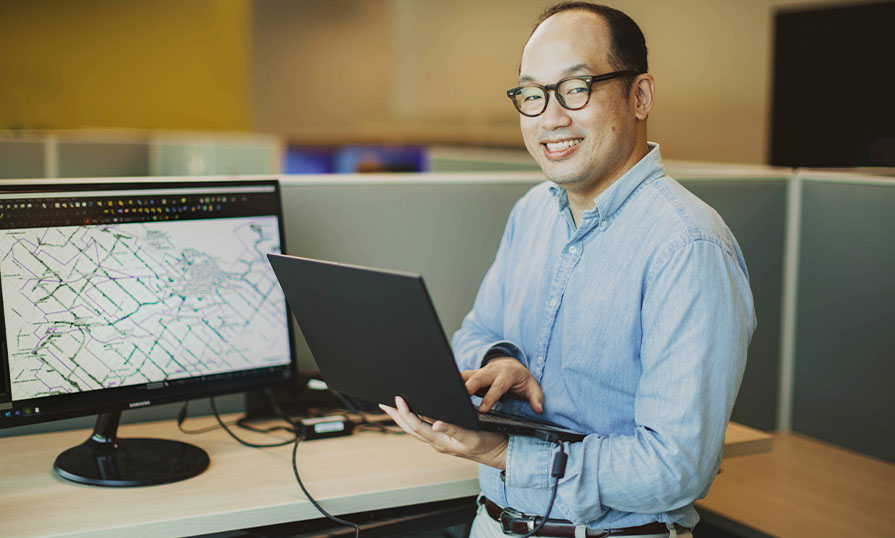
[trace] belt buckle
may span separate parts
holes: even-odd
[[[520,521],[524,522],[529,532],[531,532],[534,528],[534,516],[530,516],[522,513],[510,507],[504,507],[500,513],[499,518],[503,533],[506,535],[517,534],[513,529],[513,524]]]

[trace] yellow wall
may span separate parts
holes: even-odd
[[[0,0],[0,128],[72,128],[88,126],[145,128],[245,130],[251,128],[250,25],[248,0]]]

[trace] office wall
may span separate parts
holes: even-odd
[[[363,135],[369,140],[378,135],[375,123],[387,119],[391,113],[390,91],[393,85],[395,56],[391,42],[392,29],[387,2],[350,0],[263,0],[252,2],[252,47],[253,121],[256,129],[278,133],[304,132],[308,144],[331,144],[354,139],[366,129]]]
[[[182,129],[250,129],[250,55],[249,0],[155,0],[147,2],[122,2],[115,0],[27,0],[0,0],[0,129],[25,128],[70,128],[88,126]]]
[[[449,2],[414,0],[365,1],[340,0],[336,2],[268,0],[254,3],[254,121],[257,129],[283,133],[305,142],[345,138],[364,141],[377,136],[389,141],[432,142],[521,146],[517,116],[503,90],[515,84],[521,48],[538,13],[551,2],[543,0],[456,0]],[[627,12],[640,23],[648,39],[651,69],[657,79],[657,103],[650,119],[650,138],[661,142],[666,158],[749,163],[766,163],[768,132],[773,9],[806,4],[843,3],[836,0],[678,0],[617,0],[610,4]],[[331,104],[324,95],[342,95],[346,87],[354,90],[350,103]],[[304,106],[307,101],[322,95],[317,107]],[[314,28],[311,19],[323,22]],[[354,110],[349,118],[343,108]]]
[[[64,128],[86,126],[186,129],[258,130],[289,135],[304,143],[376,142],[521,146],[517,117],[503,92],[516,81],[521,46],[546,0],[451,0],[217,0],[125,2],[110,0],[34,1],[0,0],[0,67],[0,128]],[[666,158],[749,163],[766,162],[769,108],[772,10],[806,4],[859,3],[864,0],[678,0],[617,0],[611,4],[630,13],[644,28],[650,49],[651,69],[657,79],[657,104],[650,121],[650,137],[663,143]]]

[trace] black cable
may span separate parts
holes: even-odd
[[[186,429],[183,425],[187,417],[189,400],[183,402],[183,404],[177,416],[176,421],[178,427],[181,432],[187,434],[200,434],[215,430],[220,429],[221,425],[215,425],[197,429]],[[235,421],[228,423],[229,425],[238,424],[239,421]]]
[[[359,538],[359,525],[355,523],[335,517],[327,512],[311,495],[305,487],[300,477],[297,466],[297,449],[302,438],[299,434],[295,439],[292,456],[292,465],[295,477],[302,491],[315,508],[326,517],[332,521],[344,526],[353,527],[355,531],[355,537]]]
[[[237,436],[224,424],[216,407],[214,397],[210,397],[210,403],[215,417],[219,424],[229,436],[244,446],[255,448],[267,448],[285,446],[292,443],[294,439],[289,440],[277,443],[261,444],[252,443],[242,440]],[[290,433],[296,436],[295,439],[298,439],[298,432],[293,429]],[[291,424],[293,422],[287,420]]]
[[[300,477],[297,466],[297,452],[299,444],[303,438],[304,432],[302,425],[298,425],[295,429],[295,437],[292,456],[292,466],[294,474],[300,488],[306,497],[319,512],[332,521],[343,526],[353,527],[355,531],[355,537],[359,538],[359,525],[355,523],[335,517],[327,512],[311,495],[305,487]],[[282,419],[291,424],[295,427],[296,426],[278,405],[270,390],[266,388],[265,393],[268,397],[273,407],[274,411],[278,413]]]
[[[294,428],[283,426],[260,427],[250,424],[247,417],[242,417],[233,423],[234,424],[241,428],[258,433],[267,434],[279,431],[283,431],[291,433],[294,433]]]
[[[292,426],[291,428],[279,427],[271,428],[271,432],[278,429],[286,430],[294,435],[294,440],[269,444],[257,444],[246,442],[234,434],[224,423],[220,417],[214,401],[214,396],[209,399],[215,417],[221,427],[234,439],[241,444],[253,448],[264,448],[284,446],[294,442],[292,457],[292,466],[295,477],[301,490],[316,509],[327,518],[338,524],[354,528],[356,538],[359,538],[359,525],[355,523],[335,517],[327,512],[309,493],[301,480],[297,466],[297,452],[298,446],[304,435],[303,426],[295,423],[285,414],[276,402],[270,390],[266,388],[265,393],[269,399],[274,409],[281,418]],[[261,427],[254,430],[262,431]]]
[[[550,499],[546,513],[542,520],[538,523],[538,517],[534,517],[536,525],[533,530],[518,538],[528,538],[535,535],[541,530],[546,523],[551,513],[557,495],[559,482],[564,475],[567,459],[568,457],[561,442],[557,442],[560,451],[554,456],[551,474],[555,479]]]

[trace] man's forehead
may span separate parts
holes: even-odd
[[[593,70],[608,66],[608,53],[612,42],[608,26],[604,19],[598,15],[589,12],[577,10],[570,10],[552,16],[541,23],[531,35],[523,50],[520,66],[520,80],[538,78],[539,72],[548,71],[555,73],[574,71],[574,66],[587,66]]]

